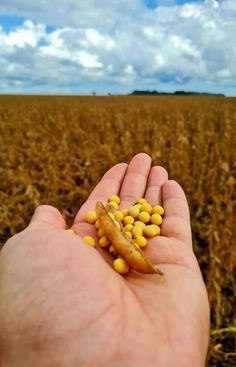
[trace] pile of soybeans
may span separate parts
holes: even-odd
[[[157,273],[163,276],[163,273],[153,265],[146,257],[144,253],[141,249],[147,246],[147,239],[161,234],[161,224],[163,220],[164,209],[159,205],[152,206],[143,198],[139,199],[135,204],[128,209],[119,210],[120,198],[116,195],[112,195],[109,199],[106,209],[101,202],[98,202],[95,211],[89,211],[86,215],[87,222],[96,226],[100,247],[108,249],[108,251],[114,259],[113,266],[116,271],[121,274],[127,274],[131,268],[143,273]],[[86,236],[82,239],[90,245],[95,247],[95,240],[90,236]]]

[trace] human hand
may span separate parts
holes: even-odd
[[[209,323],[209,307],[205,286],[193,251],[188,206],[183,190],[175,181],[169,181],[167,173],[162,167],[151,167],[151,158],[145,154],[138,154],[133,158],[128,167],[123,163],[116,165],[107,172],[78,213],[72,227],[77,235],[65,232],[66,224],[58,209],[48,206],[41,206],[37,208],[28,227],[8,240],[0,254],[0,350],[4,367],[53,366],[127,367],[148,366],[204,367],[208,343]],[[95,249],[85,244],[81,238],[85,235],[97,236],[94,226],[85,222],[86,211],[94,210],[96,201],[100,200],[105,203],[111,194],[119,194],[121,201],[120,208],[129,208],[138,198],[145,197],[151,205],[162,204],[165,210],[161,236],[148,240],[148,246],[144,250],[151,261],[165,273],[165,281],[161,281],[158,275],[138,273],[132,270],[124,278],[110,267],[111,260],[106,252],[101,248]]]

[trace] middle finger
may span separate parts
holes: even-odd
[[[120,204],[120,209],[128,208],[133,205],[136,201],[144,195],[146,188],[147,180],[149,173],[151,165],[151,157],[144,153],[139,153],[133,157],[128,167],[121,187],[120,194],[121,203]]]

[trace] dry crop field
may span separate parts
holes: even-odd
[[[168,170],[170,178],[178,181],[185,190],[190,207],[195,252],[205,279],[211,304],[212,324],[208,366],[236,366],[236,321],[233,308],[236,291],[235,280],[236,232],[235,228],[236,206],[236,99],[219,97],[143,97],[139,96],[77,97],[1,96],[0,101],[0,236],[2,243],[12,235],[21,230],[27,225],[36,206],[43,203],[51,204],[62,211],[69,225],[79,208],[105,171],[118,162],[128,162],[136,152],[145,152],[151,155],[154,164],[163,166]]]

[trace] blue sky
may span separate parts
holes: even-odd
[[[193,3],[202,2],[205,0],[144,0],[144,2],[148,8],[153,9],[154,9],[158,6],[165,6],[182,5],[188,3]]]
[[[236,19],[236,0],[109,0],[100,0],[98,5],[97,0],[58,0],[56,4],[42,0],[31,2],[27,0],[1,0],[0,5],[0,93],[53,94],[87,94],[128,93],[135,89],[154,89],[160,91],[188,90],[221,93],[228,95],[236,95],[236,43],[234,39]]]

